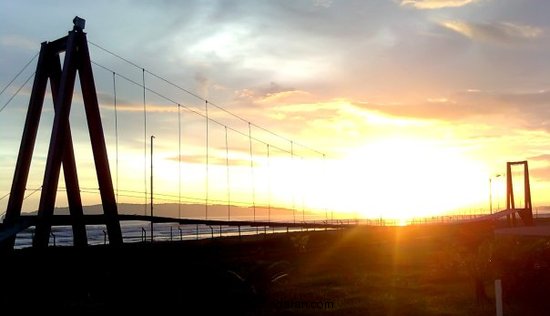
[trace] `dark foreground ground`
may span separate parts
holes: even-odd
[[[550,247],[547,240],[510,238],[495,240],[490,225],[445,226],[359,228],[341,231],[307,232],[256,236],[244,238],[223,238],[180,243],[130,244],[121,248],[91,247],[86,249],[52,248],[39,252],[28,249],[0,257],[0,316],[9,310],[101,315],[110,310],[123,310],[125,314],[154,310],[155,314],[190,315],[198,314],[245,315],[495,315],[493,280],[501,277],[505,293],[505,315],[545,314],[550,308],[547,296],[550,289]]]

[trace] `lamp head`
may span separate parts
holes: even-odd
[[[75,30],[82,31],[85,27],[85,19],[81,18],[77,16],[73,19],[73,23],[74,25],[73,30]]]

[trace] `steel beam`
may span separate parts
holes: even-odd
[[[15,168],[13,179],[4,222],[5,226],[15,224],[20,216],[34,148],[47,86],[48,72],[47,64],[49,52],[48,43],[42,42],[37,64],[37,69],[35,75],[23,132],[22,139]],[[4,242],[1,247],[7,249],[13,249],[15,241],[15,235]]]
[[[119,221],[117,207],[109,165],[107,152],[95,86],[87,42],[85,33],[80,33],[79,42],[79,75],[88,126],[100,191],[106,222],[107,231],[109,236],[109,243],[112,245],[119,245],[123,243],[122,235]]]
[[[62,159],[63,171],[67,193],[70,214],[72,219],[73,243],[75,246],[82,247],[87,245],[87,240],[86,229],[83,216],[83,208],[80,193],[73,145],[70,126],[69,122],[67,122],[67,134],[65,142],[66,147]],[[50,73],[50,83],[52,94],[52,98],[54,102],[54,109],[57,113],[58,109],[55,106],[58,96],[62,71],[58,53],[53,53],[49,56],[51,59],[49,64],[51,68]]]
[[[36,232],[33,241],[33,246],[40,248],[47,248],[51,229],[51,219],[54,210],[62,159],[64,152],[67,135],[67,130],[77,68],[77,43],[79,32],[70,31],[67,40],[67,49],[65,53],[65,57],[58,95],[55,105],[56,110],[49,147],[38,212],[38,222],[36,228]]]

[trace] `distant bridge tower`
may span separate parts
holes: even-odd
[[[520,161],[518,162],[507,162],[507,210],[516,210],[520,218],[525,225],[530,226],[534,225],[533,220],[531,197],[529,177],[528,165],[527,161]],[[513,186],[512,166],[516,165],[523,166],[524,186],[524,196],[525,202],[523,208],[516,209],[515,204],[515,200]],[[509,226],[516,226],[517,222],[516,217],[516,212],[507,215],[507,221]]]
[[[71,133],[69,118],[77,71],[79,76],[83,99],[103,208],[110,245],[119,245],[123,242],[109,165],[93,75],[86,36],[84,32],[85,20],[75,16],[73,30],[66,36],[51,42],[42,42],[20,147],[5,218],[4,225],[16,225],[20,219],[22,205],[45,95],[49,78],[55,114],[39,205],[35,235],[33,241],[33,247],[47,247],[49,240],[61,165],[63,167],[75,246],[87,246],[87,238]],[[3,242],[2,249],[13,249],[16,235],[14,235]],[[61,66],[59,53],[65,52],[63,68]]]

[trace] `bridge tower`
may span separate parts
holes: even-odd
[[[507,162],[507,210],[516,210],[520,218],[525,225],[530,226],[534,225],[533,220],[531,197],[529,177],[528,165],[527,161],[519,161],[517,162]],[[512,167],[517,165],[523,166],[524,188],[524,197],[525,201],[524,206],[525,207],[516,209],[515,204],[515,198],[514,193],[513,182]],[[509,226],[516,226],[517,222],[516,216],[516,212],[507,215],[507,221]]]
[[[33,241],[33,247],[47,247],[49,241],[61,166],[63,168],[75,246],[87,246],[87,238],[82,204],[79,187],[73,146],[69,118],[76,76],[78,72],[82,92],[83,100],[103,209],[110,245],[119,245],[123,243],[117,208],[109,166],[105,141],[86,36],[84,32],[85,20],[75,16],[73,21],[74,27],[66,36],[50,42],[42,42],[39,56],[33,86],[9,198],[4,225],[16,225],[20,219],[23,200],[47,86],[49,79],[55,112],[55,116],[49,146],[38,211],[36,229]],[[3,242],[2,249],[13,249],[16,235],[14,235]],[[61,67],[60,53],[65,52],[63,67]]]

